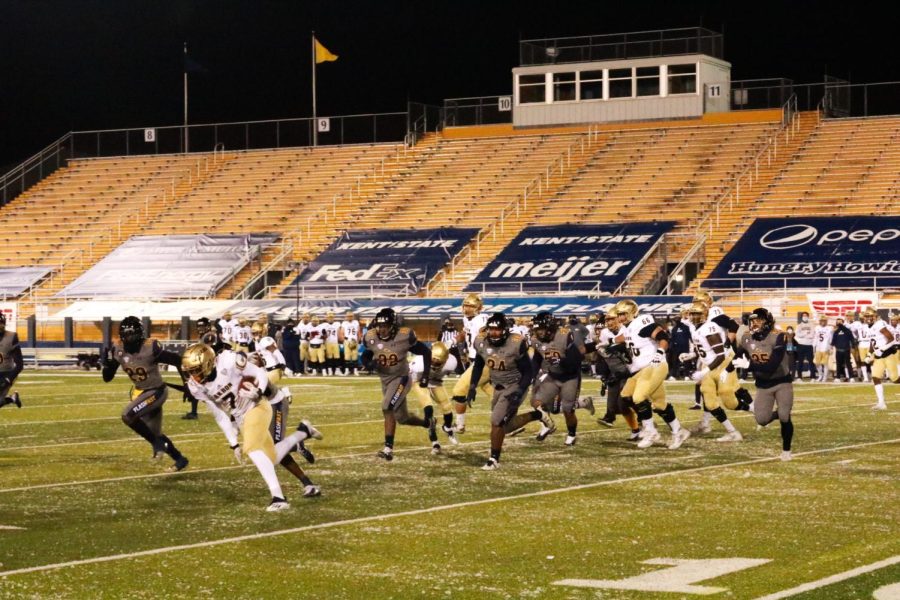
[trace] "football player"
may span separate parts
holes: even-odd
[[[757,308],[749,315],[749,331],[744,333],[739,343],[745,355],[734,359],[731,363],[738,368],[748,368],[753,374],[757,391],[753,409],[756,422],[763,427],[777,419],[781,425],[782,448],[781,459],[785,461],[791,460],[791,450],[794,427],[791,418],[791,414],[794,396],[790,358],[786,351],[786,335],[782,332],[776,331],[774,317],[766,308]]]
[[[873,406],[873,410],[886,410],[883,383],[886,377],[895,383],[900,383],[900,367],[898,367],[898,350],[900,346],[895,339],[894,333],[885,321],[881,319],[874,308],[868,307],[862,312],[862,321],[867,325],[869,332],[869,351],[865,360],[872,366],[872,380],[876,395],[877,403]]]
[[[541,412],[542,428],[535,438],[540,442],[555,431],[556,427],[549,413],[563,412],[567,428],[566,446],[574,446],[577,439],[577,418],[575,414],[576,407],[582,407],[592,411],[593,403],[590,397],[579,400],[579,393],[581,385],[581,364],[584,358],[583,346],[576,342],[577,334],[566,327],[560,327],[557,320],[550,312],[542,311],[535,316],[532,323],[533,372],[538,373],[532,394],[532,407]]]
[[[103,351],[102,376],[104,382],[111,382],[119,367],[123,368],[133,384],[129,401],[121,415],[122,421],[151,445],[154,459],[160,458],[162,453],[169,455],[174,462],[169,471],[179,471],[187,467],[189,460],[180,453],[169,438],[162,433],[162,407],[168,396],[168,388],[161,375],[159,364],[174,365],[180,372],[181,358],[178,354],[165,350],[157,340],[146,338],[142,323],[136,316],[127,316],[119,325],[120,342]]]
[[[289,387],[279,388],[271,378],[269,384],[262,394],[271,403],[272,413],[272,418],[269,425],[269,432],[275,445],[285,438],[285,428],[288,421],[289,407],[291,403],[291,393]],[[281,459],[280,464],[300,481],[304,488],[303,497],[315,497],[321,495],[321,490],[310,479],[289,453]],[[266,370],[270,377],[274,371],[267,367],[267,360],[262,353],[256,352],[248,357],[249,362],[258,367]],[[305,441],[300,441],[296,449],[310,465],[315,462],[315,457],[311,451],[306,448]],[[310,432],[314,429],[307,420],[307,427]],[[280,352],[275,348],[274,352]]]
[[[736,349],[738,345],[738,341],[736,338],[739,327],[738,323],[733,319],[724,314],[724,311],[719,307],[714,305],[712,297],[708,292],[700,291],[695,294],[692,302],[701,302],[705,304],[708,310],[709,318],[724,330],[727,336],[726,345]],[[749,407],[753,403],[753,398],[747,389],[739,386],[736,390],[735,394],[743,406]],[[700,394],[699,391],[696,396],[699,403]]]
[[[197,321],[196,325],[199,339],[203,340],[205,336],[213,347],[218,341],[218,336],[215,327],[208,317],[200,317]],[[198,415],[197,411],[198,403],[197,399],[192,397],[188,392],[184,396],[184,400],[190,402],[191,408],[181,419],[194,420],[198,419]],[[212,341],[214,337],[217,341]]]
[[[517,431],[528,423],[545,418],[546,414],[537,409],[521,414],[516,414],[533,379],[533,368],[525,338],[510,332],[504,313],[495,313],[488,318],[484,330],[475,337],[474,346],[476,352],[466,401],[474,400],[482,374],[487,370],[493,389],[490,420],[491,424],[490,455],[482,469],[490,471],[498,468],[503,443],[506,433]],[[544,422],[545,426],[550,427],[550,422]]]
[[[250,326],[252,338],[249,347],[249,352],[255,352],[259,350],[259,344],[260,340],[264,337],[264,325],[257,322],[255,322]]]
[[[431,347],[431,362],[427,374],[428,387],[412,386],[411,393],[418,401],[426,420],[434,419],[434,403],[441,409],[443,417],[442,431],[447,435],[450,442],[455,446],[459,443],[453,427],[453,407],[446,390],[443,385],[443,379],[445,375],[456,371],[457,361],[455,357],[450,354],[446,345],[441,342],[434,342]],[[425,370],[423,357],[416,355],[410,363],[410,377],[414,380],[420,380]],[[435,429],[429,431],[429,438],[432,444],[432,454],[438,454],[442,451]]]
[[[243,318],[238,319],[238,326],[233,328],[232,337],[233,344],[235,351],[247,353],[249,352],[249,346],[253,339],[252,330],[247,319],[242,317]]]
[[[277,347],[275,340],[270,337],[263,337],[258,344],[258,349],[256,353],[263,363],[259,366],[267,371],[269,382],[276,385],[279,383],[284,376],[284,371],[286,367],[286,362],[283,354]]]
[[[653,422],[653,412],[659,414],[672,430],[672,439],[667,448],[678,449],[690,436],[690,432],[681,426],[673,407],[666,399],[664,383],[668,374],[668,365],[666,357],[669,335],[665,329],[659,326],[651,316],[639,313],[638,305],[632,300],[622,300],[617,303],[614,309],[623,327],[615,339],[616,345],[624,344],[630,355],[629,370],[631,374],[622,391],[622,396],[632,401],[642,426],[642,438],[638,443],[638,448],[648,448],[662,439]],[[614,345],[613,351],[617,351],[623,347]]]
[[[621,414],[631,430],[629,441],[639,441],[640,425],[631,404],[622,397],[621,392],[625,382],[630,376],[628,365],[631,356],[626,352],[613,352],[609,350],[620,330],[620,324],[617,316],[614,311],[609,311],[604,318],[605,326],[597,335],[597,343],[598,369],[601,379],[601,396],[607,394],[607,406],[605,415],[598,420],[598,424],[609,427],[613,426],[617,414]]]
[[[309,313],[304,313],[300,321],[295,328],[295,331],[298,335],[300,339],[300,363],[303,368],[302,373],[310,373],[310,359],[309,342],[311,323],[311,318]]]
[[[692,333],[693,342],[703,367],[692,374],[692,379],[700,385],[704,411],[701,421],[692,429],[692,433],[708,433],[712,430],[709,424],[711,415],[725,428],[726,434],[716,439],[717,442],[737,442],[743,439],[741,434],[729,420],[723,407],[733,410],[738,409],[739,401],[735,395],[735,391],[738,385],[736,370],[732,364],[733,352],[725,347],[726,333],[718,324],[708,318],[708,311],[705,303],[695,302],[687,312],[693,326]]]
[[[467,368],[454,385],[452,392],[452,398],[455,404],[457,433],[465,433],[466,410],[469,405],[466,400],[470,386],[473,362],[477,353],[474,347],[474,340],[487,322],[488,314],[482,313],[483,303],[479,294],[471,293],[464,298],[462,305],[463,319],[463,329],[458,335],[457,341],[460,349],[460,356],[470,363]],[[482,376],[476,383],[476,389],[481,389],[486,395],[493,396],[493,391],[490,387],[490,379],[487,371],[482,371]]]
[[[325,340],[324,330],[321,324],[318,316],[313,316],[309,324],[306,328],[309,345],[309,368],[311,372],[316,372],[321,376],[325,368],[325,350],[324,346]]]
[[[234,330],[239,324],[238,320],[234,319],[231,311],[226,311],[218,322],[218,327],[217,328],[223,341],[230,344],[234,343]]]
[[[13,383],[24,367],[24,362],[19,340],[17,333],[6,329],[7,320],[5,314],[0,310],[0,408],[9,404],[14,404],[20,409],[22,405],[18,392],[9,393]]]
[[[340,323],[339,337],[339,341],[343,346],[345,374],[359,375],[358,367],[360,335],[361,331],[360,325],[353,312],[349,311],[345,315],[345,319]]]
[[[823,315],[819,317],[819,325],[814,328],[814,363],[818,368],[818,377],[817,381],[824,383],[828,380],[830,358],[833,332],[833,328],[828,325],[828,320],[827,316]]]
[[[326,321],[321,326],[323,333],[324,341],[325,363],[325,370],[327,375],[339,375],[344,372],[340,369],[339,324],[335,322],[335,317],[334,313],[329,311],[326,315]]]
[[[392,461],[395,432],[397,424],[428,428],[430,439],[435,436],[436,421],[433,417],[427,420],[408,413],[406,398],[412,385],[408,359],[409,352],[423,357],[423,364],[431,364],[431,350],[417,338],[412,328],[398,326],[396,314],[392,308],[383,308],[377,313],[364,337],[363,365],[367,371],[376,370],[381,380],[383,396],[381,408],[384,420],[385,442],[383,450],[379,451],[377,456],[386,461]],[[428,388],[428,375],[423,372],[418,382],[419,387]]]
[[[857,321],[857,343],[858,363],[860,367],[859,382],[871,382],[872,362],[866,358],[870,352],[872,332],[867,324],[861,321]]]
[[[307,438],[321,439],[321,434],[307,421],[301,421],[296,431],[276,444],[269,432],[273,411],[270,402],[261,400],[269,384],[266,371],[250,363],[243,353],[224,351],[218,355],[207,344],[199,343],[191,346],[185,351],[181,364],[183,371],[189,375],[188,385],[192,395],[205,402],[222,430],[237,461],[243,463],[242,450],[237,434],[242,434],[245,453],[254,464],[268,486],[272,499],[266,510],[272,512],[287,509],[289,505],[283,493],[274,466]]]

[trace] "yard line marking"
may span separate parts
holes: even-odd
[[[114,405],[124,406],[128,401],[124,399],[121,401],[97,402],[79,402],[56,404],[27,404],[22,407],[22,410],[27,409],[54,408],[78,408],[84,406],[91,406]],[[349,402],[337,403],[330,403],[326,402],[320,403],[306,403],[295,398],[291,406],[298,407],[320,407],[343,406],[367,404],[375,405],[380,402],[377,400],[370,400]],[[0,423],[0,425],[11,424],[9,423]],[[49,396],[41,396],[45,398]],[[116,396],[121,395],[117,393]]]
[[[15,526],[1,525],[0,526],[0,530],[24,530],[27,528]]]
[[[93,421],[112,420],[121,420],[121,416],[109,416],[107,417],[84,418],[78,419],[48,420],[36,421],[8,422],[4,423],[0,423],[0,426],[25,425],[39,425],[52,424],[69,423]]]
[[[900,563],[900,555],[896,555],[886,559],[827,577],[800,585],[796,587],[792,588],[757,598],[756,600],[778,600],[823,587],[849,579],[873,571]]]
[[[405,511],[340,520],[292,528],[158,548],[141,551],[104,556],[22,568],[5,571],[0,571],[0,577],[53,570],[67,567],[102,563],[174,552],[241,542],[357,524],[384,521],[396,518],[417,516],[456,509],[524,499],[541,497],[608,486],[623,483],[629,483],[671,476],[779,461],[778,456],[674,470],[644,475],[590,483],[512,495],[455,503]],[[895,439],[864,443],[810,451],[795,454],[794,458],[851,449],[900,442],[900,437]],[[757,600],[774,600],[785,596],[776,595]]]

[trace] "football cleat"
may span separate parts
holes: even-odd
[[[743,435],[738,431],[736,430],[732,432],[729,432],[715,440],[717,442],[739,442],[743,440]]]
[[[627,439],[629,441],[639,441],[641,438],[641,431],[639,430],[635,430],[637,431],[632,431],[629,435]]]
[[[21,400],[18,392],[14,392],[11,397],[12,401],[12,403],[16,405],[17,408],[21,408],[22,406]]]
[[[699,404],[694,404],[688,409],[691,410],[701,410],[702,408],[703,407]]]
[[[785,462],[788,461],[792,460],[792,455],[791,451],[787,450],[789,451],[783,451],[780,456],[780,460]]]
[[[577,440],[576,436],[574,435],[567,435],[565,439],[565,445],[571,447],[575,445]]]
[[[277,512],[285,510],[290,507],[289,503],[283,498],[273,497],[270,503],[266,509],[267,512]]]
[[[883,403],[878,403],[874,405],[873,404],[872,409],[874,411],[882,411],[887,410],[887,405]]]
[[[159,460],[164,454],[165,456],[166,445],[164,441],[157,440],[153,444],[153,449],[152,460]]]
[[[187,467],[189,463],[189,461],[185,456],[181,456],[180,458],[176,460],[174,464],[170,466],[167,470],[170,472],[176,472],[181,471]]]
[[[677,433],[673,434],[672,439],[668,447],[669,450],[675,450],[681,447],[682,444],[691,436],[691,432],[687,429],[681,428]]]
[[[593,400],[593,396],[587,396],[582,398],[582,408],[586,409],[591,415],[595,415],[595,409]]]
[[[556,425],[552,420],[548,418],[549,426],[542,421],[542,425],[540,430],[535,439],[538,441],[543,441],[550,435],[556,431]]]
[[[198,418],[198,414],[193,412],[188,412],[182,416],[182,419],[187,420],[197,420]]]
[[[305,419],[300,422],[296,430],[307,433],[308,437],[314,439],[319,440],[323,439],[322,433],[313,426],[310,421]]]
[[[307,448],[303,442],[300,442],[296,448],[297,452],[310,464],[315,464],[315,457],[313,453]]]
[[[448,439],[452,445],[458,445],[459,441],[455,434],[455,432],[452,426],[442,426],[441,428],[443,432],[447,435]]]
[[[708,423],[698,422],[688,430],[693,434],[707,434],[711,433],[712,429]]]
[[[463,434],[467,431],[465,425],[457,425],[455,428],[455,432],[458,434]]]
[[[499,469],[499,462],[493,458],[489,458],[487,462],[482,466],[482,470],[491,471]]]
[[[385,447],[377,453],[377,457],[389,462],[393,460],[393,451],[390,447]]]
[[[315,485],[311,484],[304,487],[303,497],[316,497],[321,496],[321,491],[319,487]]]
[[[615,416],[613,415],[606,415],[603,417],[596,420],[598,424],[606,427],[610,427],[610,428],[614,426]]]
[[[657,442],[661,442],[661,436],[658,431],[652,430],[654,431],[646,431],[641,434],[641,438],[637,445],[638,448],[645,449],[650,447]]]
[[[436,441],[432,443],[432,447],[431,452],[433,455],[437,455],[441,453],[441,448],[440,443]]]

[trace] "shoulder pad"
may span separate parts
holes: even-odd
[[[571,330],[567,327],[563,326],[558,329],[558,332],[561,333],[568,334]]]
[[[406,335],[410,333],[411,329],[407,326],[402,326],[398,328],[398,333]]]
[[[510,339],[515,342],[517,343],[521,343],[524,339],[520,334],[515,333],[511,333],[510,335]]]

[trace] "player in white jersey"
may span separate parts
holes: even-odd
[[[885,321],[879,318],[877,311],[869,306],[862,314],[862,320],[868,327],[870,335],[869,344],[869,352],[866,359],[872,366],[872,378],[877,400],[874,410],[886,410],[887,407],[884,398],[883,382],[886,377],[895,383],[900,383],[900,344],[896,341],[894,333]]]
[[[704,408],[703,417],[696,427],[692,429],[692,433],[707,433],[711,431],[710,422],[712,415],[725,428],[726,434],[715,441],[719,442],[737,442],[743,439],[740,433],[729,420],[723,407],[733,410],[739,408],[739,401],[735,395],[735,391],[738,387],[736,370],[731,364],[735,352],[725,346],[727,334],[716,322],[709,318],[707,307],[702,302],[695,302],[688,311],[689,318],[694,327],[692,337],[702,368],[693,373],[692,379],[700,385]]]
[[[632,300],[621,300],[614,309],[624,327],[615,340],[617,344],[625,344],[631,359],[629,369],[632,374],[621,391],[623,397],[632,399],[637,414],[643,428],[642,439],[638,444],[638,448],[648,448],[662,439],[653,422],[653,412],[659,414],[672,430],[672,439],[668,447],[673,450],[679,448],[691,433],[682,427],[675,414],[674,408],[666,399],[664,383],[668,373],[668,365],[665,356],[669,338],[668,332],[657,324],[651,316],[639,314],[638,305]]]
[[[226,438],[239,463],[243,462],[238,433],[242,433],[244,451],[257,468],[269,488],[272,498],[267,510],[271,512],[283,510],[289,507],[276,474],[274,465],[279,462],[308,437],[320,438],[321,434],[306,422],[301,422],[296,432],[275,444],[268,430],[273,414],[271,404],[263,399],[263,392],[270,386],[266,371],[248,362],[246,355],[230,351],[224,351],[218,355],[207,344],[200,343],[189,346],[182,358],[182,370],[189,375],[188,386],[192,395],[206,404]]]
[[[482,312],[483,304],[482,299],[477,294],[471,293],[466,296],[462,304],[463,320],[463,331],[459,333],[457,343],[463,345],[466,351],[460,353],[469,363],[467,368],[454,385],[452,392],[456,415],[456,433],[465,433],[465,415],[468,405],[466,401],[475,358],[477,354],[474,342],[480,331],[486,326],[488,315]],[[490,383],[489,369],[484,369],[476,387],[489,397],[493,397],[493,388]]]
[[[285,358],[283,354],[277,347],[275,340],[270,337],[264,337],[258,342],[256,352],[262,360],[263,364],[259,365],[266,370],[270,382],[277,385],[283,377],[286,366]]]
[[[819,324],[814,329],[814,363],[818,368],[818,382],[827,382],[829,371],[829,364],[832,346],[832,338],[834,331],[833,327],[829,326],[827,316],[823,315],[819,317]]]
[[[341,375],[342,371],[339,366],[340,362],[339,331],[340,327],[339,323],[335,321],[335,317],[334,313],[329,311],[326,315],[326,320],[321,325],[324,340],[325,356],[325,370],[327,375]]]
[[[868,359],[871,344],[872,332],[867,324],[861,320],[855,323],[857,326],[857,343],[858,363],[860,366],[859,380],[867,382],[871,381],[872,364]]]
[[[361,327],[353,312],[346,312],[344,320],[340,323],[339,336],[339,341],[343,346],[343,350],[345,375],[353,374],[358,375],[359,344],[361,340]]]
[[[845,315],[845,325],[853,334],[856,344],[852,353],[857,370],[857,377],[860,382],[868,380],[869,366],[862,361],[863,355],[868,349],[868,342],[863,340],[863,335],[868,333],[868,328],[860,321],[856,320],[856,314],[852,311],[847,311]]]
[[[233,328],[232,332],[233,348],[237,351],[248,353],[250,344],[252,340],[252,330],[247,319],[245,318],[239,318],[237,326]]]
[[[223,315],[221,319],[217,322],[221,337],[224,342],[231,344],[234,339],[234,330],[239,324],[238,320],[233,318],[231,311],[226,311]]]
[[[325,340],[324,329],[320,321],[318,316],[313,316],[307,328],[307,332],[309,344],[309,368],[311,372],[316,372],[321,376],[325,367]]]
[[[737,352],[738,345],[737,334],[740,327],[737,321],[726,315],[720,307],[714,305],[712,296],[708,292],[702,291],[696,293],[692,302],[701,302],[706,305],[709,314],[708,319],[719,325],[725,332],[727,336],[726,347],[731,347]],[[735,391],[735,395],[741,403],[742,410],[746,410],[753,402],[752,396],[747,389],[739,386]]]
[[[304,313],[300,321],[294,329],[300,340],[300,347],[299,351],[302,370],[304,374],[309,373],[310,351],[309,341],[311,325],[310,313]]]
[[[529,339],[531,334],[531,329],[528,323],[529,320],[525,317],[521,317],[515,319],[513,324],[510,329],[511,333],[516,334],[521,336],[525,339]]]

